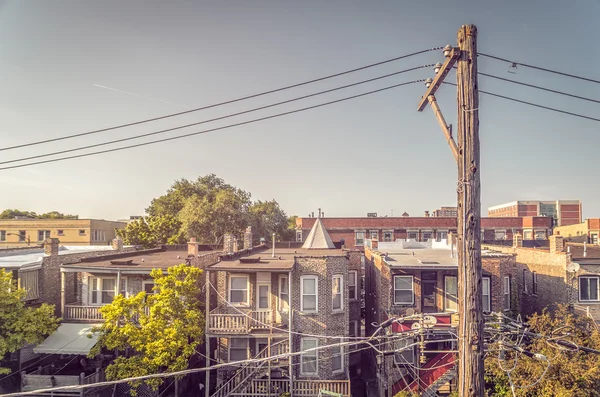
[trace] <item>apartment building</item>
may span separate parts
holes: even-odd
[[[365,284],[366,308],[365,322],[368,336],[375,330],[374,324],[380,324],[390,318],[403,317],[402,321],[392,323],[391,330],[393,336],[407,336],[394,342],[392,347],[399,352],[383,359],[382,365],[376,365],[376,357],[372,356],[372,368],[376,369],[376,378],[382,382],[382,390],[392,392],[392,396],[401,391],[409,391],[427,396],[446,395],[455,390],[456,376],[455,359],[456,343],[458,299],[457,255],[450,240],[419,242],[414,240],[391,242],[380,242],[373,238],[365,247]],[[482,251],[483,280],[483,295],[482,308],[484,312],[497,311],[519,312],[520,306],[517,291],[516,263],[514,254]]]
[[[458,214],[458,210],[457,207],[441,207],[437,209],[432,211],[431,212],[431,216],[434,217],[451,217],[456,218]]]
[[[358,361],[353,349],[340,346],[319,350],[306,351],[326,345],[334,345],[361,334],[361,303],[360,299],[361,255],[359,251],[336,249],[322,222],[317,219],[307,237],[305,245],[298,249],[273,249],[242,257],[226,254],[220,262],[206,268],[206,276],[211,284],[206,290],[207,307],[211,308],[206,321],[207,353],[220,364],[253,358],[265,358],[282,354],[307,351],[306,353],[289,357],[280,357],[254,365],[223,367],[206,373],[206,384],[212,385],[211,376],[216,377],[215,386],[206,391],[206,397],[245,396],[278,396],[291,391],[293,395],[318,396],[320,391],[329,391],[345,397],[350,397],[350,367]],[[244,250],[251,248],[252,234],[249,228],[244,235]],[[224,253],[232,252],[232,237],[226,235]]]
[[[414,240],[423,241],[434,240],[439,241],[447,239],[449,233],[456,234],[457,224],[457,218],[433,217],[404,217],[361,217],[329,218],[299,217],[296,221],[296,242],[304,242],[317,219],[319,219],[327,230],[335,246],[362,250],[367,240],[376,238],[381,242],[393,242],[397,240]],[[512,240],[514,234],[519,233],[527,240],[546,240],[548,236],[552,234],[552,219],[545,217],[526,216],[522,217],[481,218],[481,239],[485,241],[498,240]]]
[[[554,228],[554,232],[556,235],[560,235],[564,237],[565,241],[582,243],[584,242],[596,245],[600,244],[600,218],[590,218],[581,223],[566,226],[562,226]]]
[[[558,200],[556,201],[516,201],[495,206],[488,208],[488,217],[508,217],[543,216],[553,218],[553,226],[564,226],[581,223],[582,221],[582,208],[580,200]]]
[[[115,230],[125,228],[128,223],[102,220],[86,219],[1,219],[0,224],[0,248],[8,248],[41,245],[47,238],[57,238],[62,245],[75,246],[91,246],[110,245],[112,240],[116,237]]]

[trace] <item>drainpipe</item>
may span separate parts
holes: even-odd
[[[64,271],[65,270],[61,268],[61,291],[60,289],[61,297],[61,317],[65,319],[65,314],[66,298],[65,294],[66,286],[66,276]]]

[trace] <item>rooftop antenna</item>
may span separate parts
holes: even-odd
[[[321,218],[321,208],[318,208],[318,217]]]

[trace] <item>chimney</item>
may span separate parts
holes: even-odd
[[[559,235],[554,235],[549,237],[549,243],[550,253],[557,253],[564,252],[565,248],[564,239],[564,237]]]
[[[224,246],[223,247],[223,252],[226,254],[231,254],[234,252],[233,249],[234,248],[233,244],[234,238],[232,234],[227,232],[224,236],[223,241]]]
[[[116,238],[112,240],[112,248],[118,252],[124,251],[123,250],[123,241],[120,237],[116,237]]]
[[[253,247],[253,240],[252,227],[248,226],[246,229],[244,234],[243,249],[247,250],[251,250]]]
[[[325,217],[324,212],[321,213],[321,214],[323,218]]]
[[[429,217],[430,215],[429,211],[425,211],[424,214],[425,217]]]
[[[49,238],[44,241],[44,251],[46,255],[50,256],[54,256],[58,255],[59,251],[59,239],[55,238]]]
[[[587,242],[584,242],[583,245],[583,256],[584,258],[587,257]]]
[[[321,208],[318,208],[318,217],[321,218]]]
[[[197,243],[197,239],[194,237],[192,237],[188,243],[188,255],[191,256],[197,257],[199,253],[199,244]]]
[[[311,212],[311,218],[314,218],[314,212]]]
[[[232,248],[234,253],[238,252],[239,251],[238,242],[238,238],[234,236],[233,237],[233,248]]]
[[[517,232],[517,233],[513,235],[513,248],[522,248],[523,246],[523,236],[519,233],[521,232]]]

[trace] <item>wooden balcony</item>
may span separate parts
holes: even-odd
[[[63,319],[71,321],[96,322],[103,320],[102,316],[99,310],[102,306],[88,306],[73,304],[66,304],[65,307],[65,311],[63,314]]]
[[[46,372],[41,368],[31,373],[21,372],[21,391],[25,392],[54,387],[82,385],[101,382],[105,380],[105,376],[103,370],[98,369],[93,373],[87,376],[83,372],[79,375],[61,375],[41,374]],[[84,396],[84,390],[73,389],[55,392],[40,393],[39,396],[73,397],[80,396]]]
[[[350,397],[350,380],[293,380],[293,395],[300,397],[318,397],[320,391],[324,390],[338,394],[344,397]],[[247,388],[243,393],[231,393],[231,396],[269,396],[280,395],[286,392],[290,392],[290,381],[286,379],[253,379]]]
[[[248,311],[243,314],[239,313],[229,314],[231,313],[223,313],[219,307],[209,313],[208,317],[209,327],[209,332],[231,334],[243,334],[258,330],[269,330],[271,326],[277,326],[274,315],[272,311]]]

